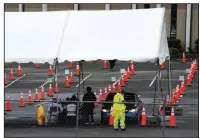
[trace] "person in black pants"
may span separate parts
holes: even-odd
[[[83,101],[87,101],[89,102],[84,102],[83,105],[82,110],[84,118],[85,124],[89,124],[89,116],[90,116],[91,121],[90,123],[93,124],[94,124],[93,111],[95,107],[94,104],[95,100],[96,102],[96,97],[92,91],[92,88],[88,86],[87,89],[86,87],[87,92],[88,93],[84,94],[83,99]]]
[[[115,65],[116,60],[109,60],[110,66],[110,71],[113,71],[113,69]]]

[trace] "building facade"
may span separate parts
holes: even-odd
[[[100,3],[100,4],[52,4],[13,4],[9,3],[4,5],[5,12],[19,12],[50,11],[71,10],[110,10],[131,9],[137,9],[166,7],[165,18],[167,29],[167,36],[171,38],[173,38],[180,39],[183,50],[188,51],[188,47],[190,47],[190,45],[193,49],[195,45],[194,43],[197,38],[198,40],[199,34],[198,35],[199,29],[199,4],[130,4],[126,3],[122,4],[123,3],[104,4]]]

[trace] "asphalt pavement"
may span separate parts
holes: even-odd
[[[46,112],[49,104],[47,101],[42,101],[33,105],[27,105],[24,107],[18,107],[21,92],[23,92],[25,100],[27,100],[29,88],[32,92],[33,98],[37,87],[39,92],[42,90],[39,87],[43,85],[46,93],[47,93],[49,85],[47,82],[49,65],[45,64],[41,65],[41,68],[37,69],[34,68],[34,64],[30,63],[28,64],[21,64],[25,76],[21,78],[14,82],[9,81],[10,85],[5,88],[5,98],[10,97],[12,101],[12,111],[7,113],[5,117],[5,122],[11,125],[5,127],[5,136],[10,137],[41,137],[45,136],[52,137],[76,137],[74,136],[83,137],[114,137],[118,136],[123,137],[162,137],[163,133],[167,137],[173,137],[177,136],[184,137],[198,137],[198,71],[195,75],[192,87],[187,88],[186,93],[181,100],[180,104],[183,108],[184,112],[183,116],[177,116],[177,128],[169,128],[155,127],[141,128],[137,126],[129,125],[127,127],[127,131],[122,133],[121,131],[115,132],[110,126],[102,126],[100,123],[100,107],[96,108],[95,120],[96,122],[94,126],[79,126],[78,130],[74,127],[56,127],[38,128],[33,126],[29,126],[25,128],[21,128],[24,120],[34,121],[36,117],[37,106],[42,104]],[[80,86],[82,96],[84,94],[84,90],[89,84],[92,88],[94,92],[95,90],[98,96],[99,90],[112,85],[111,77],[116,77],[116,80],[121,77],[120,69],[127,69],[129,62],[117,62],[114,71],[112,72],[108,69],[103,69],[103,61],[99,61],[97,62],[87,62],[83,64],[83,73],[84,71],[83,79],[86,78],[79,86],[79,78],[74,75],[75,83],[69,86],[71,88],[64,88],[65,82],[65,71],[68,67],[68,62],[59,64],[59,73],[58,82],[60,89],[59,97],[62,98],[70,97],[78,92]],[[134,63],[135,71],[136,74],[126,83],[126,87],[122,88],[126,91],[133,92],[141,95],[141,99],[145,104],[147,115],[152,115],[152,105],[155,88],[155,82],[150,88],[149,86],[156,75],[157,66],[153,63]],[[190,68],[190,62],[183,64],[179,61],[171,62],[172,73],[171,84],[173,90],[178,83],[180,85],[179,76],[184,76],[186,79],[186,69]],[[167,70],[168,66],[167,63],[161,73],[162,78],[161,85],[164,93],[168,92],[168,85]],[[11,63],[7,65],[6,64],[5,73],[8,79],[10,70],[13,69],[16,77],[18,63]],[[72,72],[75,72],[76,64],[74,61],[73,66]],[[161,98],[161,93],[157,93],[156,96],[157,99]],[[14,127],[15,124],[18,127]],[[90,77],[86,77],[90,75]]]

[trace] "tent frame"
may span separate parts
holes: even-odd
[[[154,108],[156,108],[156,98],[157,92],[160,93],[161,93],[162,98],[163,96],[166,97],[166,95],[163,95],[162,91],[164,90],[162,90],[161,79],[162,81],[161,77],[161,73],[159,61],[159,58],[156,58],[157,70],[158,71],[155,84],[155,90],[153,98],[153,111],[152,115],[154,116],[158,113],[155,112],[158,111]],[[170,57],[168,60],[168,70],[167,68],[168,73],[167,78],[168,76],[168,93],[166,93],[170,95],[170,102],[172,98],[171,93],[172,95],[171,86],[171,66]],[[54,61],[54,70],[55,76],[53,82],[55,87],[56,82],[57,84],[58,82],[58,73],[59,65],[58,58],[55,58]],[[80,73],[78,77],[79,79],[79,85],[81,82],[81,76],[83,81],[83,62],[85,61],[81,60],[83,61],[78,61],[78,62],[80,69]],[[81,87],[78,87],[77,92],[77,98],[80,99],[81,91]],[[77,107],[78,110],[79,108],[80,104],[78,101]],[[83,92],[84,90],[84,80],[83,82]],[[57,92],[57,102],[58,100],[58,95],[59,95]],[[77,113],[79,116],[79,109],[78,111],[77,109]],[[78,115],[77,118],[78,120]]]

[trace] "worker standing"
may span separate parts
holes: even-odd
[[[110,66],[110,71],[113,71],[113,69],[115,65],[116,59],[112,60],[109,60]]]
[[[84,118],[85,124],[89,124],[89,116],[90,118],[91,124],[94,124],[94,120],[93,113],[94,115],[93,111],[95,107],[94,104],[95,100],[96,102],[96,97],[92,91],[92,88],[89,86],[86,88],[87,92],[88,93],[84,94],[83,99],[83,101],[87,101],[83,103],[83,105],[82,109]]]
[[[117,93],[114,97],[113,103],[112,114],[114,118],[114,129],[117,130],[118,130],[118,125],[120,121],[120,123],[121,131],[125,131],[125,113],[126,105],[122,102],[124,102],[124,95],[123,97],[124,92],[122,89],[121,93],[119,92],[117,92]]]

